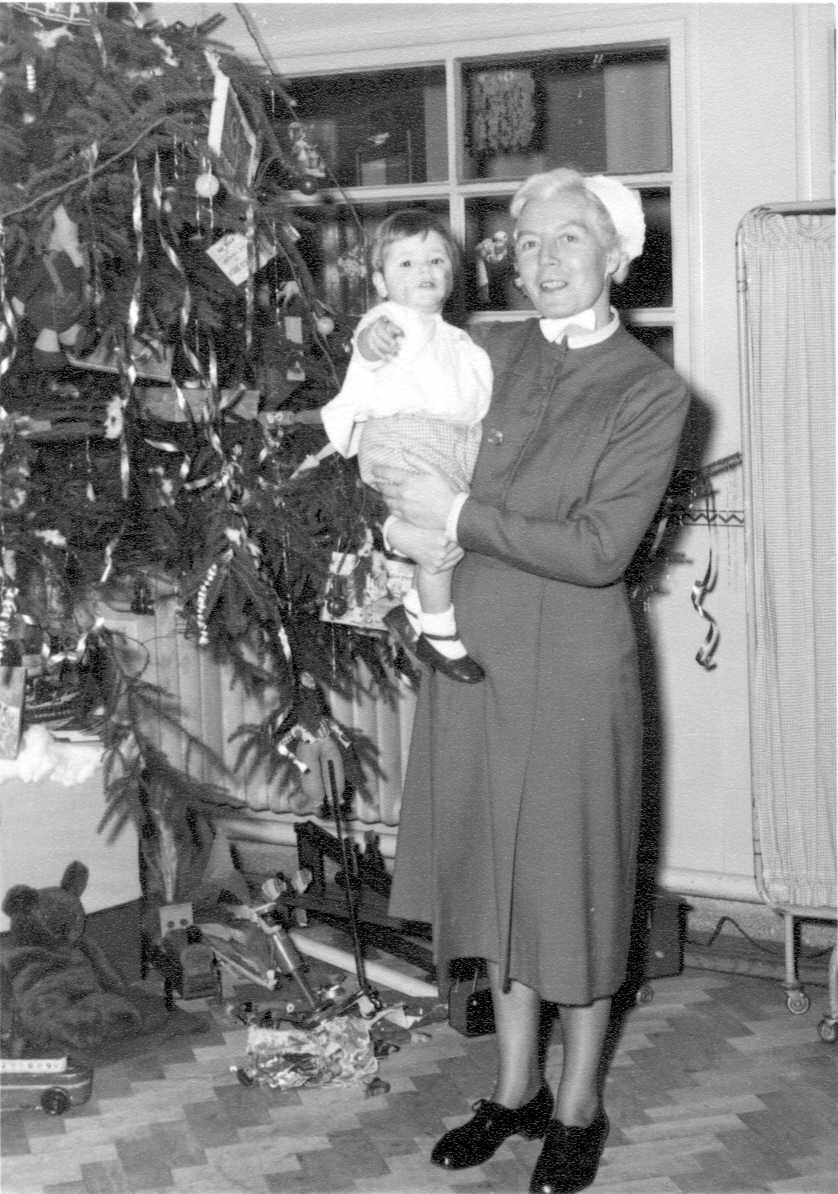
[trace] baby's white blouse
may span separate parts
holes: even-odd
[[[385,418],[404,413],[424,415],[447,422],[471,425],[481,422],[488,409],[491,395],[492,371],[487,353],[473,342],[467,333],[445,321],[441,315],[427,315],[388,300],[367,311],[356,329],[356,335],[375,319],[384,314],[405,331],[398,354],[392,361],[366,362],[355,347],[340,393],[322,408],[324,428],[331,443],[344,457],[357,454],[361,426],[367,419]]]

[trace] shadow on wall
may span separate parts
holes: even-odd
[[[664,589],[663,579],[670,561],[678,556],[678,541],[682,529],[676,520],[672,520],[659,543],[654,542],[655,530],[654,526],[637,552],[627,574],[637,641],[643,708],[644,745],[642,771],[643,790],[638,854],[637,903],[637,923],[645,922],[645,911],[653,908],[661,842],[664,835],[664,809],[666,794],[663,789],[668,737],[660,702],[660,672],[655,643],[647,616],[647,603]],[[689,474],[701,468],[712,427],[712,413],[707,403],[693,392],[675,466]],[[643,949],[642,941],[636,948]]]

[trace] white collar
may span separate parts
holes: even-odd
[[[575,315],[559,319],[540,318],[539,324],[543,334],[548,341],[556,342],[562,339],[567,328],[572,327],[580,329],[566,337],[567,347],[573,349],[598,344],[610,337],[619,325],[619,318],[613,306],[610,310],[611,317],[608,323],[597,329],[595,325],[597,317],[591,308]]]
[[[432,329],[444,322],[442,314],[421,312],[389,299],[382,301],[379,305],[398,322],[404,325],[411,325],[418,328]]]

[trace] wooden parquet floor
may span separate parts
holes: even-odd
[[[444,1021],[429,1025],[425,1043],[412,1043],[381,1059],[380,1072],[390,1092],[372,1097],[362,1088],[337,1086],[282,1092],[241,1085],[230,1068],[243,1062],[246,1032],[217,1009],[206,1033],[174,1040],[153,1054],[97,1068],[92,1101],[59,1118],[34,1111],[7,1111],[2,1119],[2,1194],[338,1194],[429,1194],[526,1191],[540,1144],[513,1137],[484,1166],[450,1174],[429,1164],[428,1152],[439,1134],[470,1116],[471,1102],[492,1091],[493,1038],[464,1039]],[[803,1016],[789,1015],[780,985],[767,979],[687,969],[682,975],[653,982],[654,1000],[630,1008],[622,1023],[607,1081],[606,1104],[612,1127],[594,1190],[603,1194],[746,1194],[838,1194],[838,1050],[818,1038],[817,1024],[826,1007],[826,988],[809,987],[813,1008]],[[556,1026],[548,1055],[548,1075],[554,1079],[561,1066],[561,1038]]]

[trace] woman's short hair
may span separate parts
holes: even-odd
[[[638,193],[614,178],[602,175],[586,175],[569,167],[560,167],[549,171],[532,175],[519,186],[510,202],[510,213],[516,221],[526,203],[535,200],[549,200],[564,194],[576,195],[586,202],[604,246],[609,249],[618,248],[628,262],[639,256],[643,248],[645,233],[645,220]]]
[[[460,248],[446,224],[437,216],[426,209],[417,207],[402,209],[392,213],[379,224],[371,238],[368,251],[369,264],[372,271],[381,270],[386,249],[395,242],[416,235],[424,237],[433,232],[437,233],[446,245],[455,272],[459,269],[461,258]]]

